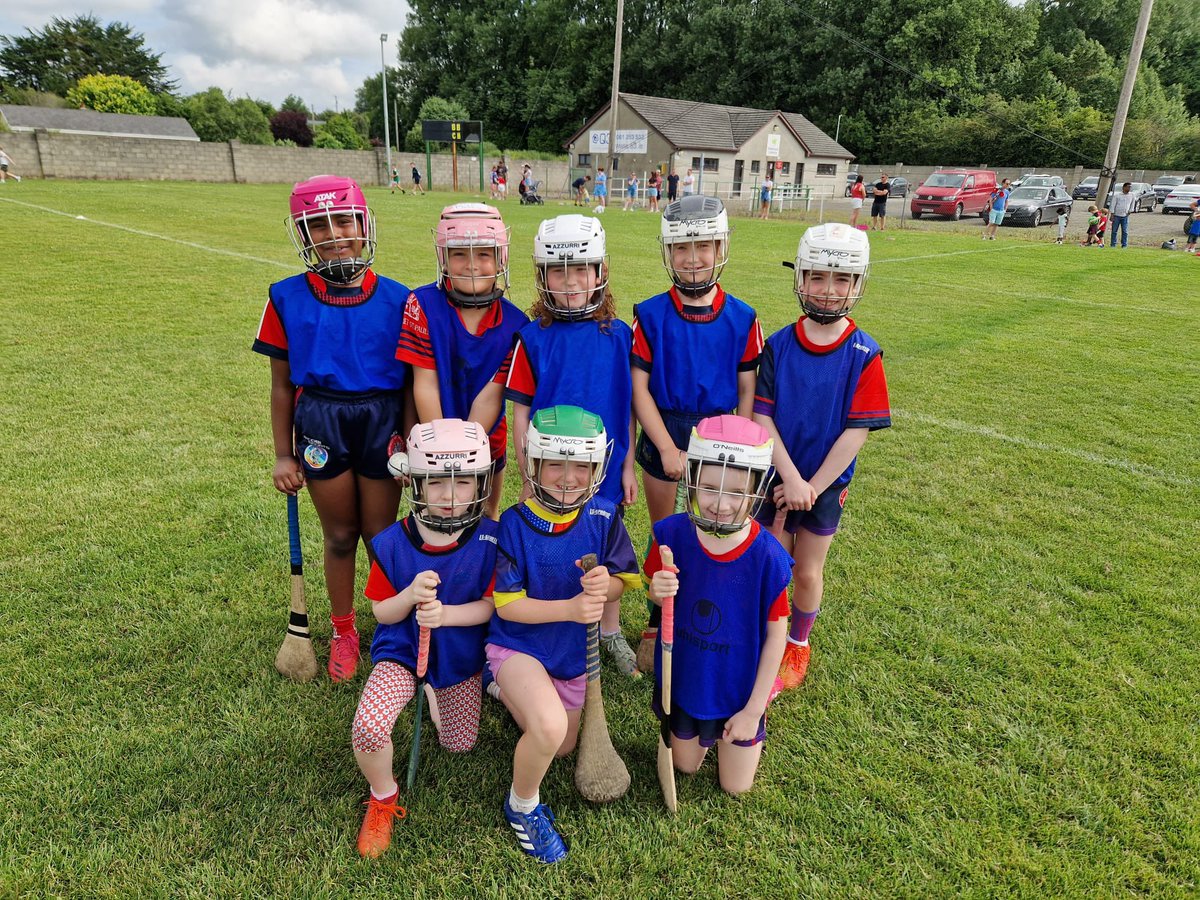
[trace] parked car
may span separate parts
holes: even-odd
[[[1153,212],[1158,202],[1157,194],[1150,184],[1142,182],[1133,182],[1131,186],[1131,194],[1135,196],[1135,201],[1131,209],[1131,213],[1147,210]],[[1105,206],[1111,209],[1115,194],[1119,193],[1123,183],[1114,185],[1114,189],[1109,192]]]
[[[1191,204],[1200,197],[1200,185],[1180,185],[1171,191],[1162,204],[1161,214],[1174,213],[1191,214]]]
[[[1163,175],[1158,178],[1152,186],[1159,203],[1165,200],[1172,189],[1184,183],[1184,176],[1179,176]]]
[[[1041,174],[1032,174],[1023,176],[1019,182],[1013,183],[1013,187],[1064,187],[1064,182],[1061,177]]]
[[[899,197],[906,197],[909,191],[909,185],[908,180],[900,176],[890,176],[889,181],[890,190],[888,198]],[[848,173],[844,193],[845,197],[851,197],[851,189],[857,179],[858,175],[864,173],[853,172]],[[873,181],[864,174],[864,186],[866,190],[866,200],[870,202],[873,196],[872,190],[877,179]]]
[[[861,173],[856,171],[852,171],[847,173],[844,193],[844,197],[849,198],[851,195],[851,190],[857,179]],[[866,183],[866,177],[864,174],[864,186]]]
[[[1061,186],[1042,187],[1025,184],[1013,190],[1009,195],[1002,224],[1035,227],[1041,224],[1055,221],[1058,207],[1065,207],[1069,215],[1073,203],[1072,199]]]
[[[973,169],[949,169],[934,173],[923,183],[915,189],[910,205],[910,213],[915,220],[926,214],[946,216],[952,220],[958,220],[964,215],[983,214],[996,185],[996,175],[994,171]]]
[[[1093,200],[1096,199],[1099,179],[1098,176],[1089,176],[1079,183],[1071,192],[1071,197],[1076,200],[1085,199]]]

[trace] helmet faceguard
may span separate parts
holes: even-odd
[[[848,315],[862,297],[869,269],[869,241],[864,233],[846,224],[829,223],[809,228],[800,240],[794,265],[795,272],[794,289],[803,311],[808,317],[821,324],[828,324]]]
[[[322,175],[295,184],[290,197],[290,211],[287,221],[288,233],[305,267],[331,284],[346,285],[354,283],[373,262],[376,245],[375,221],[361,190],[354,180],[340,176]],[[346,217],[352,217],[357,224],[357,234],[352,237],[345,236],[349,226]]]
[[[437,532],[452,533],[471,527],[480,521],[490,491],[492,464],[487,433],[479,424],[458,419],[439,419],[414,426],[407,443],[407,452],[394,453],[387,464],[390,472],[397,477],[408,476],[412,513],[418,521]],[[458,480],[472,477],[475,483],[470,500],[458,498]],[[443,497],[431,498],[431,484],[433,480],[449,481],[449,490],[442,489]]]
[[[662,215],[660,237],[663,264],[677,290],[685,295],[695,297],[703,296],[716,285],[728,260],[729,238],[730,232],[727,214],[721,201],[716,197],[691,195],[669,203]],[[713,242],[713,258],[711,267],[697,258],[696,243]],[[680,245],[690,245],[691,253],[678,258],[675,249]]]
[[[562,405],[539,410],[530,421],[526,437],[526,476],[530,481],[534,498],[549,511],[560,514],[580,508],[595,495],[606,474],[612,444],[607,439],[604,423],[600,417],[575,406]],[[590,482],[585,486],[568,489],[564,481],[558,485],[543,483],[543,468],[548,462],[587,463],[591,466]]]
[[[733,414],[706,418],[693,429],[688,446],[686,480],[689,518],[704,532],[718,536],[725,536],[739,532],[754,515],[763,501],[772,470],[773,441],[764,427],[750,420]]]
[[[553,318],[565,321],[578,321],[591,318],[604,302],[608,273],[605,232],[598,219],[577,214],[560,216],[542,222],[535,238],[534,258],[536,287],[545,308]],[[583,306],[571,308],[567,305],[568,290],[550,290],[551,273],[561,269],[562,282],[568,282],[571,268],[586,264],[594,268],[596,283]]]
[[[486,307],[504,295],[509,285],[509,250],[510,236],[498,210],[488,205],[477,203],[461,203],[446,207],[442,212],[435,234],[435,250],[438,264],[437,283],[456,306],[467,308]],[[481,248],[490,249],[494,253],[495,267],[494,275],[479,274],[475,252]],[[464,250],[469,256],[466,273],[452,276],[449,270],[451,251]],[[489,281],[491,287],[484,287]]]

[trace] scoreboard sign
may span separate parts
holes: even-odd
[[[478,120],[422,120],[422,139],[427,142],[464,143],[481,143],[482,122]]]

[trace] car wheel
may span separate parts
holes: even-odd
[[[961,219],[963,211],[963,205],[961,204],[957,204],[950,218],[953,221],[958,221]]]
[[[1042,216],[1042,209],[1036,209],[1031,220],[1030,227],[1035,228],[1041,224]]]
[[[917,210],[911,211],[911,218],[918,221],[922,216],[922,212]]]

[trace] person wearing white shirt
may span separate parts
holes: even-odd
[[[1116,247],[1118,229],[1121,233],[1121,247],[1126,249],[1128,240],[1128,223],[1130,212],[1136,199],[1131,192],[1131,183],[1127,182],[1122,185],[1121,193],[1115,195],[1111,204],[1112,226],[1110,242],[1110,247]]]

